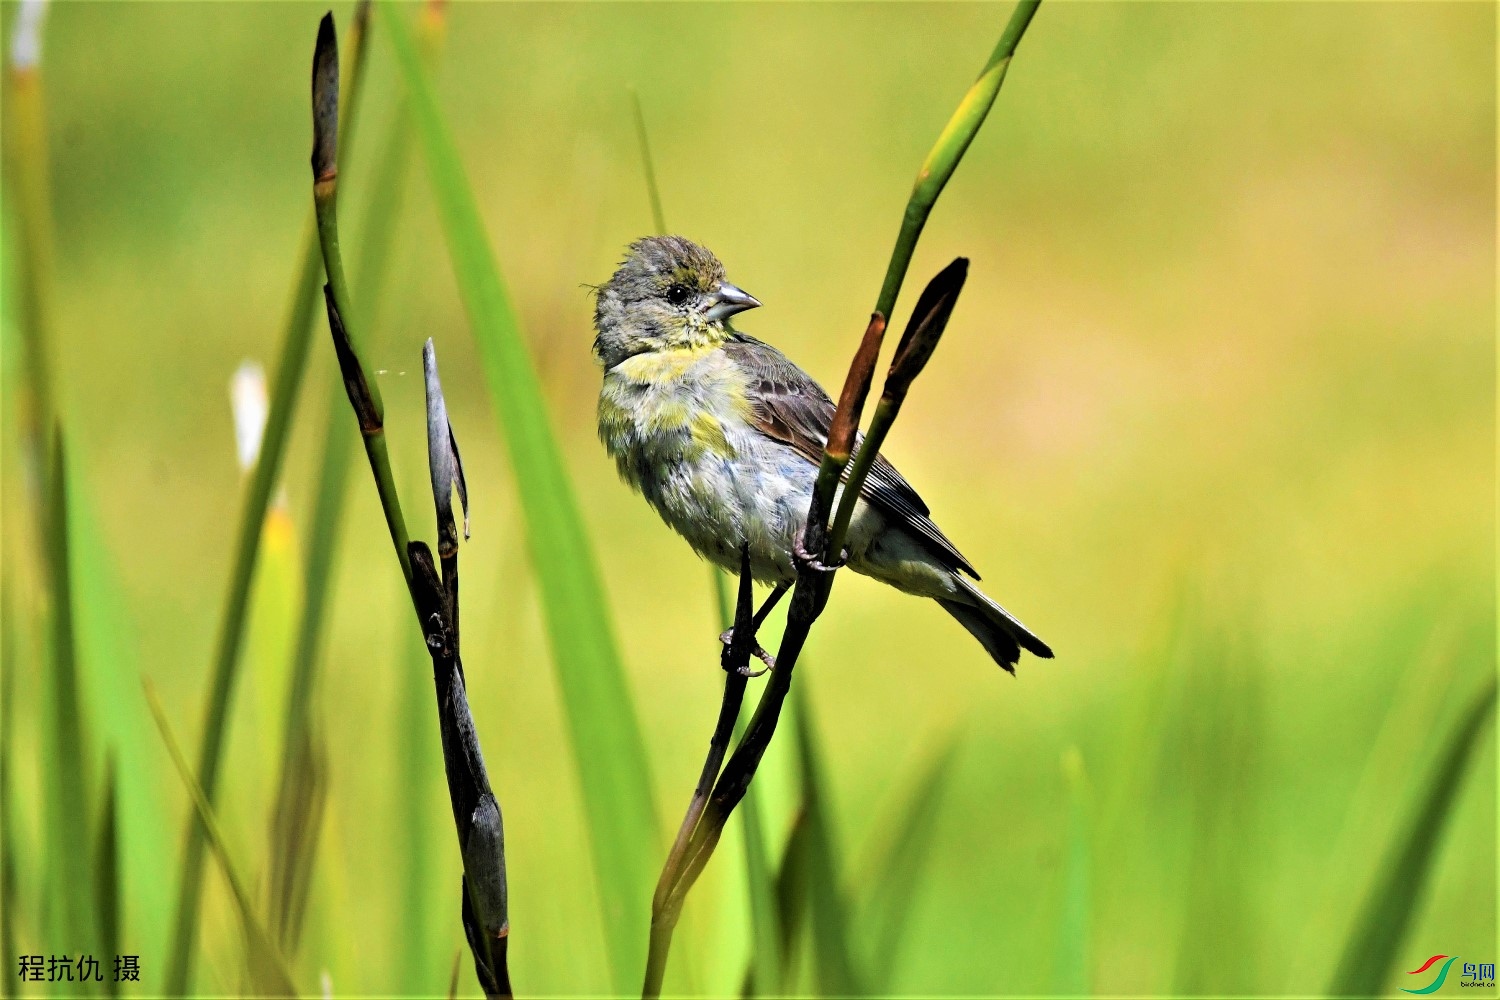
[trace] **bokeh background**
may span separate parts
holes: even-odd
[[[913,392],[887,450],[1000,599],[1058,651],[1006,677],[940,609],[843,574],[797,678],[821,740],[846,889],[855,900],[872,890],[869,863],[934,753],[957,746],[903,939],[857,946],[895,950],[894,989],[922,993],[1308,993],[1322,990],[1457,717],[1494,667],[1495,7],[1481,4],[1069,4],[1044,5],[1028,32],[993,113],[935,210],[911,270],[917,283],[962,253],[972,273],[941,349]],[[590,293],[651,221],[628,88],[637,87],[650,132],[668,227],[705,243],[764,305],[740,324],[836,387],[876,294],[915,168],[998,37],[1007,5],[455,5],[435,78],[533,355],[603,573],[666,831],[676,828],[719,700],[715,615],[705,567],[618,479],[595,436]],[[273,365],[309,205],[307,68],[320,7],[311,4],[71,4],[50,12],[44,58],[56,234],[56,380],[81,489],[97,511],[96,558],[118,582],[107,647],[84,650],[131,678],[113,712],[149,718],[134,677],[152,677],[182,742],[195,747],[245,482],[236,464],[227,382],[245,358]],[[608,981],[582,811],[506,455],[419,158],[401,212],[378,357],[394,461],[416,532],[427,536],[420,343],[434,337],[467,469],[474,533],[465,550],[465,670],[510,843],[513,978],[525,992],[600,993]],[[429,683],[364,462],[356,465],[318,704],[329,747],[329,806],[298,974],[342,993],[443,992],[462,939],[455,902],[460,867],[444,796]],[[247,873],[261,869],[291,618],[327,406],[343,406],[320,317],[252,622],[221,815]],[[1496,927],[1495,741],[1488,731],[1465,779],[1403,949],[1412,969],[1436,952],[1494,961]],[[737,827],[689,902],[669,988],[736,991],[749,949]],[[161,882],[127,903],[127,939],[151,976],[165,964],[165,929],[148,919],[171,896],[188,800],[159,743],[121,765],[150,775],[161,802]],[[16,835],[40,849],[40,645],[22,634],[9,658]],[[22,621],[41,604],[23,471],[10,457],[4,487],[7,582]],[[240,984],[241,942],[223,883],[210,873],[198,988],[224,994]],[[388,42],[374,35],[362,132],[366,165],[400,92]],[[783,735],[762,776],[767,837],[779,851],[797,795]],[[15,388],[15,219],[7,207],[6,388]],[[14,925],[31,951],[57,950],[24,915]],[[1085,948],[1077,948],[1076,876],[1086,873]],[[18,898],[40,907],[24,868]],[[460,990],[477,991],[465,952]]]

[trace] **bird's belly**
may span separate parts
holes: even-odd
[[[740,548],[748,543],[753,579],[765,584],[794,583],[796,573],[792,555],[794,542],[803,530],[817,471],[805,458],[788,447],[757,435],[758,440],[739,441],[736,455],[694,454],[692,447],[661,440],[624,442],[616,458],[623,476],[637,488],[668,525],[680,534],[699,554],[733,574],[740,572]],[[849,545],[854,554],[850,564],[864,572],[862,555],[879,528],[880,515],[860,502],[851,525]]]
[[[742,445],[742,451],[732,456],[711,453],[691,454],[691,449],[662,448],[660,444],[638,448],[620,464],[640,474],[627,476],[662,518],[701,555],[734,574],[740,571],[742,546],[748,545],[753,578],[762,583],[790,582],[796,577],[791,557],[793,538],[800,532],[805,519],[813,478],[811,467],[797,456],[789,463],[755,445]]]
[[[623,387],[607,385],[600,401],[599,434],[622,475],[699,554],[734,574],[740,571],[741,547],[748,544],[753,578],[766,584],[794,582],[793,543],[804,527],[817,468],[792,448],[768,437],[733,413],[718,414],[695,403],[648,393],[621,399]],[[849,542],[854,568],[884,519],[861,502],[852,521]]]

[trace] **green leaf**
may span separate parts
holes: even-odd
[[[251,979],[261,993],[271,996],[294,997],[297,992],[287,963],[256,914],[251,897],[232,860],[214,812],[174,736],[153,685],[147,678],[144,685],[147,702],[172,761],[192,800],[207,843],[219,865],[236,907],[245,939]]]
[[[46,556],[50,597],[51,651],[44,763],[47,839],[51,853],[47,895],[57,910],[51,938],[67,949],[96,950],[92,865],[89,834],[92,811],[87,766],[87,732],[83,724],[74,627],[74,600],[68,532],[69,515],[65,449],[61,429],[54,430],[51,467],[46,478]]]
[[[828,784],[823,766],[821,748],[804,688],[793,700],[807,830],[806,881],[810,905],[810,921],[815,951],[819,986],[826,996],[849,996],[860,992],[848,948],[850,926],[848,908],[840,883],[838,850],[827,800]]]
[[[409,93],[460,295],[469,317],[515,475],[526,533],[581,787],[615,992],[636,988],[644,960],[654,864],[662,848],[644,744],[618,653],[598,570],[546,411],[532,358],[524,342],[456,146],[398,8],[382,3],[379,9]]]
[[[291,433],[294,410],[306,370],[313,328],[312,319],[318,296],[322,254],[316,224],[311,224],[303,238],[303,247],[286,322],[260,454],[249,481],[237,531],[236,550],[222,614],[200,734],[198,779],[210,805],[218,794],[220,771],[231,714],[263,525]],[[190,822],[182,862],[165,992],[185,995],[192,984],[205,848],[196,822]],[[340,140],[346,150],[353,145],[363,70],[368,4],[357,6]],[[348,169],[347,154],[339,159],[340,168]]]
[[[1348,941],[1328,992],[1333,995],[1374,996],[1384,990],[1435,864],[1444,827],[1456,803],[1461,781],[1486,721],[1492,716],[1496,699],[1496,681],[1492,676],[1461,716],[1435,766],[1412,803],[1409,824],[1390,849],[1389,860],[1370,892]]]
[[[116,772],[114,760],[110,755],[105,764],[103,801],[101,806],[95,860],[95,905],[99,920],[99,934],[100,956],[106,961],[120,951],[121,934],[120,919],[122,902],[118,858]],[[118,993],[119,987],[111,978],[108,983],[112,995]]]
[[[950,778],[958,744],[956,738],[949,740],[927,760],[906,794],[875,855],[864,871],[864,896],[859,909],[859,927],[866,929],[862,937],[869,942],[864,961],[868,988],[877,994],[889,991],[925,865],[934,843],[939,807]]]
[[[69,545],[76,600],[75,630],[85,718],[89,731],[103,744],[92,752],[105,751],[114,763],[114,800],[122,925],[130,928],[130,940],[141,954],[164,954],[172,904],[170,880],[161,877],[172,865],[171,847],[175,837],[168,816],[168,799],[155,771],[154,737],[141,693],[129,681],[138,674],[138,647],[118,570],[100,523],[93,491],[77,456],[70,453],[68,467]],[[161,989],[163,967],[158,963],[142,966],[142,985]]]
[[[10,574],[5,573],[0,585],[0,951],[6,957],[20,954],[16,924],[21,910],[17,880],[20,862],[16,833],[14,804],[13,747],[14,678],[18,669]],[[7,975],[0,995],[11,996],[15,991]]]

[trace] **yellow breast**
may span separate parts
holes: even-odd
[[[732,458],[736,454],[724,421],[746,421],[751,413],[744,379],[722,351],[715,346],[641,353],[625,360],[606,372],[599,402],[599,431],[606,445],[617,459],[645,460],[650,464],[697,459],[707,453]]]

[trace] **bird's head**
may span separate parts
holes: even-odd
[[[634,355],[658,350],[713,346],[728,338],[732,332],[728,320],[732,315],[761,305],[758,300],[727,281],[722,263],[706,248],[679,236],[651,236],[634,242],[614,275],[597,290],[594,353],[607,369]]]

